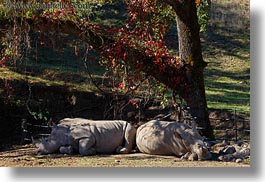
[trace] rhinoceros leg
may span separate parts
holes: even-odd
[[[199,156],[195,153],[193,153],[189,156],[188,160],[192,161],[196,161],[199,160],[198,157]]]
[[[188,152],[180,158],[182,159],[180,160],[186,160],[193,161],[198,160],[198,155],[195,153]]]
[[[191,154],[192,153],[188,152],[180,158],[182,159],[180,160],[188,160],[188,159]]]
[[[96,153],[95,147],[94,149],[93,146],[95,143],[95,138],[93,137],[89,137],[91,138],[87,138],[81,139],[79,141],[79,153],[84,156],[91,155],[95,155]]]
[[[130,153],[132,149],[134,144],[135,144],[136,133],[136,129],[132,124],[128,123],[126,127],[124,135],[125,141],[125,145],[124,147],[122,146],[117,147],[116,152],[116,153],[125,154]]]
[[[61,146],[59,149],[60,153],[65,154],[70,154],[68,155],[73,154],[73,147],[71,146]]]

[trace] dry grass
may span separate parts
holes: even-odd
[[[55,154],[39,156],[34,153],[35,149],[31,146],[20,147],[6,152],[0,152],[0,167],[58,167],[250,167],[250,165],[246,163],[225,162],[211,161],[183,161],[173,156],[166,156],[150,155],[139,153],[128,154],[118,155],[98,155],[94,156],[82,157],[78,155],[71,156],[67,155]]]

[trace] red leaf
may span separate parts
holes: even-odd
[[[0,61],[0,65],[2,65],[6,62],[8,61],[8,57],[4,56]]]
[[[78,50],[77,46],[75,46],[75,54],[77,57],[80,53],[79,48]]]

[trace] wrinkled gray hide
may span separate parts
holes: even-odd
[[[136,138],[136,142],[137,146],[142,153],[164,155],[175,155],[184,159],[193,160],[203,160],[211,158],[211,155],[203,141],[203,139],[198,132],[186,124],[182,123],[154,120],[146,123],[140,126],[137,130]]]
[[[98,153],[105,153],[105,154],[117,152],[118,153],[129,153],[131,150],[135,142],[135,138],[136,130],[131,124],[125,121],[117,120],[101,120],[97,121],[78,118],[71,119],[67,118],[60,121],[58,125],[53,127],[52,130],[51,135],[40,143],[36,145],[38,147],[37,152],[39,154],[46,154],[58,152],[69,154],[74,152],[78,152],[82,155],[92,155]]]

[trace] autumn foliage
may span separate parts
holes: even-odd
[[[108,70],[104,76],[109,77],[113,79],[113,90],[118,91],[123,91],[126,93],[134,93],[140,85],[150,78],[150,76],[156,79],[159,86],[163,83],[165,89],[172,89],[190,104],[192,101],[191,97],[192,91],[191,79],[189,75],[190,68],[185,64],[186,60],[182,60],[176,55],[171,53],[166,42],[167,40],[166,34],[169,29],[170,22],[172,18],[172,8],[169,4],[162,1],[139,0],[125,1],[128,17],[126,23],[121,27],[108,27],[93,23],[88,19],[80,16],[74,7],[70,7],[63,9],[58,9],[46,11],[36,14],[32,13],[31,19],[39,28],[39,41],[40,45],[51,46],[55,48],[62,47],[64,44],[54,45],[58,43],[58,34],[53,33],[53,36],[47,36],[48,31],[57,32],[53,25],[58,25],[62,22],[70,21],[82,31],[85,33],[87,29],[95,35],[102,38],[102,43],[99,47],[95,46],[95,42],[88,41],[88,50],[96,50],[99,57],[98,62]],[[2,49],[0,63],[1,66],[10,60],[11,55],[5,53],[5,49]],[[80,55],[79,47],[75,45],[74,52],[76,56]],[[21,42],[16,42],[15,54],[18,54],[18,44]],[[200,6],[201,0],[196,0],[196,5]],[[70,1],[60,1],[60,3],[70,4]],[[158,75],[167,75],[161,79]],[[96,58],[89,57],[91,60]]]
[[[178,93],[188,102],[192,102],[190,97],[192,89],[188,79],[186,76],[186,67],[182,60],[177,56],[171,54],[166,42],[167,39],[166,34],[168,29],[170,16],[169,14],[171,9],[167,4],[160,4],[155,1],[144,0],[140,1],[135,0],[129,2],[127,5],[129,18],[124,27],[115,29],[111,28],[107,30],[109,35],[114,35],[115,40],[113,43],[105,45],[101,54],[102,55],[101,59],[104,66],[112,68],[117,74],[115,75],[121,78],[125,76],[128,84],[127,89],[136,88],[131,85],[138,80],[144,79],[146,75],[150,75],[156,77],[155,75],[169,75],[164,82],[166,82],[166,87],[174,90],[178,90]],[[126,67],[134,71],[136,74],[129,75],[127,71],[124,75],[124,68]],[[155,67],[156,72],[152,73]]]

